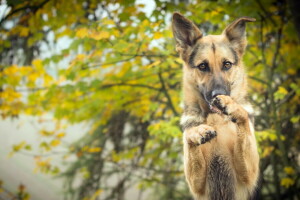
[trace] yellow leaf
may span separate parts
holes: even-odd
[[[173,34],[171,30],[165,30],[164,33],[164,37],[170,38],[173,37]]]
[[[111,156],[113,161],[115,162],[119,162],[121,159],[120,155],[118,154],[114,151],[113,151]]]
[[[181,58],[176,58],[175,61],[180,64],[183,64],[184,63]]]
[[[10,76],[16,73],[17,71],[18,73],[19,67],[16,65],[12,65],[12,66],[5,68],[4,67],[3,73],[6,75],[10,75]]]
[[[27,77],[28,79],[28,81],[32,82],[36,81],[39,76],[39,74],[35,72],[30,73]]]
[[[295,181],[292,179],[288,177],[284,178],[283,179],[282,177],[281,182],[280,184],[285,187],[288,188],[293,185]]]
[[[285,88],[280,86],[281,87],[279,87],[277,92],[278,92],[284,95],[288,94],[288,92]]]
[[[63,132],[56,135],[57,138],[61,138],[65,136],[65,132],[64,134]]]
[[[53,131],[41,130],[39,133],[43,136],[51,136],[55,133]]]
[[[27,27],[20,27],[20,31],[19,35],[22,37],[27,37],[29,34],[29,28]]]
[[[46,86],[46,87],[50,85],[53,80],[53,79],[50,75],[46,74],[44,76],[44,86]]]
[[[150,68],[158,65],[162,62],[159,60],[156,61],[146,66],[148,68]]]
[[[155,32],[153,38],[155,39],[159,39],[163,37],[163,34],[160,32]]]
[[[106,39],[110,37],[110,36],[109,32],[104,31],[100,33],[103,39]]]
[[[97,197],[104,191],[100,189],[98,189],[92,196],[90,200],[94,200],[98,198]]]
[[[103,24],[104,25],[114,25],[115,24],[114,20],[108,19],[109,18],[105,18],[101,19],[101,21]]]
[[[6,88],[1,94],[1,99],[2,97],[5,101],[10,102],[11,102],[21,97],[22,95],[14,90],[13,88],[9,87],[10,88]]]
[[[59,145],[61,142],[60,140],[55,139],[51,141],[50,144],[50,145],[54,147]]]
[[[268,156],[273,152],[274,148],[273,146],[267,146],[269,147],[265,147],[262,154],[262,158],[263,158]]]
[[[94,33],[90,34],[90,37],[96,40],[106,39],[110,37],[110,36],[109,32],[103,31],[99,31],[101,32],[92,32]]]
[[[62,32],[56,34],[55,37],[58,38],[59,38],[66,35],[70,35],[72,32],[69,28],[65,28]]]
[[[27,142],[23,141],[17,145],[15,145],[13,146],[13,150],[14,152],[18,152],[20,150],[24,147],[25,147],[26,143]]]
[[[34,66],[37,71],[42,71],[43,69],[42,60],[38,59],[36,59],[32,61],[33,66]]]
[[[24,67],[20,67],[19,70],[20,74],[24,76],[26,76],[32,72],[33,70],[31,66],[22,66]]]
[[[287,69],[287,73],[290,75],[295,75],[297,72],[298,71],[294,68],[291,67]]]
[[[86,57],[86,55],[84,54],[78,54],[75,59],[79,61],[81,61],[85,59]]]
[[[41,157],[37,156],[38,157],[35,157],[36,168],[33,170],[36,172],[40,171],[45,173],[46,172],[50,169],[51,165],[50,160],[51,162],[51,158],[49,158],[42,160]]]
[[[76,33],[76,37],[81,38],[87,37],[88,35],[88,29],[86,28],[81,28],[79,29],[78,29]]]
[[[292,167],[288,166],[289,167],[285,167],[284,170],[286,174],[291,175],[295,174],[295,171]]]
[[[92,147],[94,148],[89,148],[87,151],[90,153],[96,153],[101,151],[102,149],[99,147]]]

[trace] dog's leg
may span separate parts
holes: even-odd
[[[205,157],[206,157],[205,152],[211,145],[203,143],[209,142],[212,139],[217,135],[213,128],[207,125],[201,124],[201,125],[189,128],[184,131],[184,135],[183,139],[184,141],[184,159],[185,173],[187,181],[191,190],[195,197],[203,196],[205,192],[205,188],[207,169],[207,165]]]
[[[217,107],[223,114],[228,115],[231,119],[237,126],[237,141],[234,148],[234,165],[237,176],[239,180],[247,185],[249,190],[253,190],[256,184],[258,176],[259,170],[259,155],[258,155],[256,143],[253,126],[249,118],[247,111],[240,105],[233,101],[231,97],[222,95],[218,95],[213,101],[213,105]]]

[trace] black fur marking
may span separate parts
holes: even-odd
[[[234,57],[234,61],[233,65],[237,65],[239,60],[238,61],[238,56],[236,51],[232,48],[230,48],[231,51]]]
[[[193,127],[198,126],[204,122],[205,115],[204,117],[203,114],[199,106],[200,105],[195,104],[192,106],[185,105],[184,107],[184,111],[183,115],[195,117],[191,119],[181,124],[180,124],[183,131],[188,128],[189,128]]]
[[[181,124],[181,127],[183,131],[186,129],[197,126],[201,125],[203,123],[196,121],[189,121],[183,124]]]
[[[191,54],[189,59],[189,63],[190,67],[194,68],[198,66],[195,66],[194,60],[199,50],[205,48],[203,47],[207,46],[207,44],[199,43],[194,47],[194,48]]]
[[[194,59],[200,47],[200,46],[198,43],[195,48],[193,50],[191,54],[189,59],[189,63],[190,67],[193,67],[191,68],[195,67],[194,64]]]
[[[235,200],[235,196],[234,181],[232,172],[228,167],[228,165],[222,157],[218,156],[214,156],[214,157],[209,165],[208,170],[208,182],[210,190],[209,193],[209,199],[212,200]]]
[[[184,114],[189,115],[201,115],[202,113],[199,105],[198,104],[194,104],[190,105],[185,104],[184,107]]]
[[[216,50],[216,49],[215,45],[216,44],[212,43],[212,48],[214,54]]]

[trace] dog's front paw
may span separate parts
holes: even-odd
[[[241,122],[245,121],[248,117],[248,113],[239,105],[235,102],[234,102],[230,96],[220,95],[218,95],[218,96],[214,98],[212,102],[212,106],[220,113],[221,113],[225,115],[229,115],[230,118],[232,122]]]
[[[208,142],[217,136],[217,132],[210,126],[202,124],[201,125],[194,127],[191,128],[185,131],[185,138],[189,144],[193,146],[198,145],[204,144],[207,142]]]
[[[234,103],[234,102],[231,97],[223,95],[218,95],[218,96],[214,98],[212,102],[212,106],[215,107],[214,109],[219,111],[219,113],[224,113],[222,114],[229,115],[231,112],[232,114],[232,107]]]

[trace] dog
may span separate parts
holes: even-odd
[[[245,30],[247,22],[254,22],[255,18],[243,17],[237,19],[225,28],[221,35],[204,35],[196,25],[176,11],[172,18],[172,29],[176,44],[176,49],[184,63],[183,68],[183,93],[184,109],[180,123],[183,129],[184,171],[190,190],[196,200],[206,199],[215,200],[239,200],[254,199],[259,175],[259,156],[254,131],[253,109],[247,99],[247,79],[242,59],[247,43]]]

